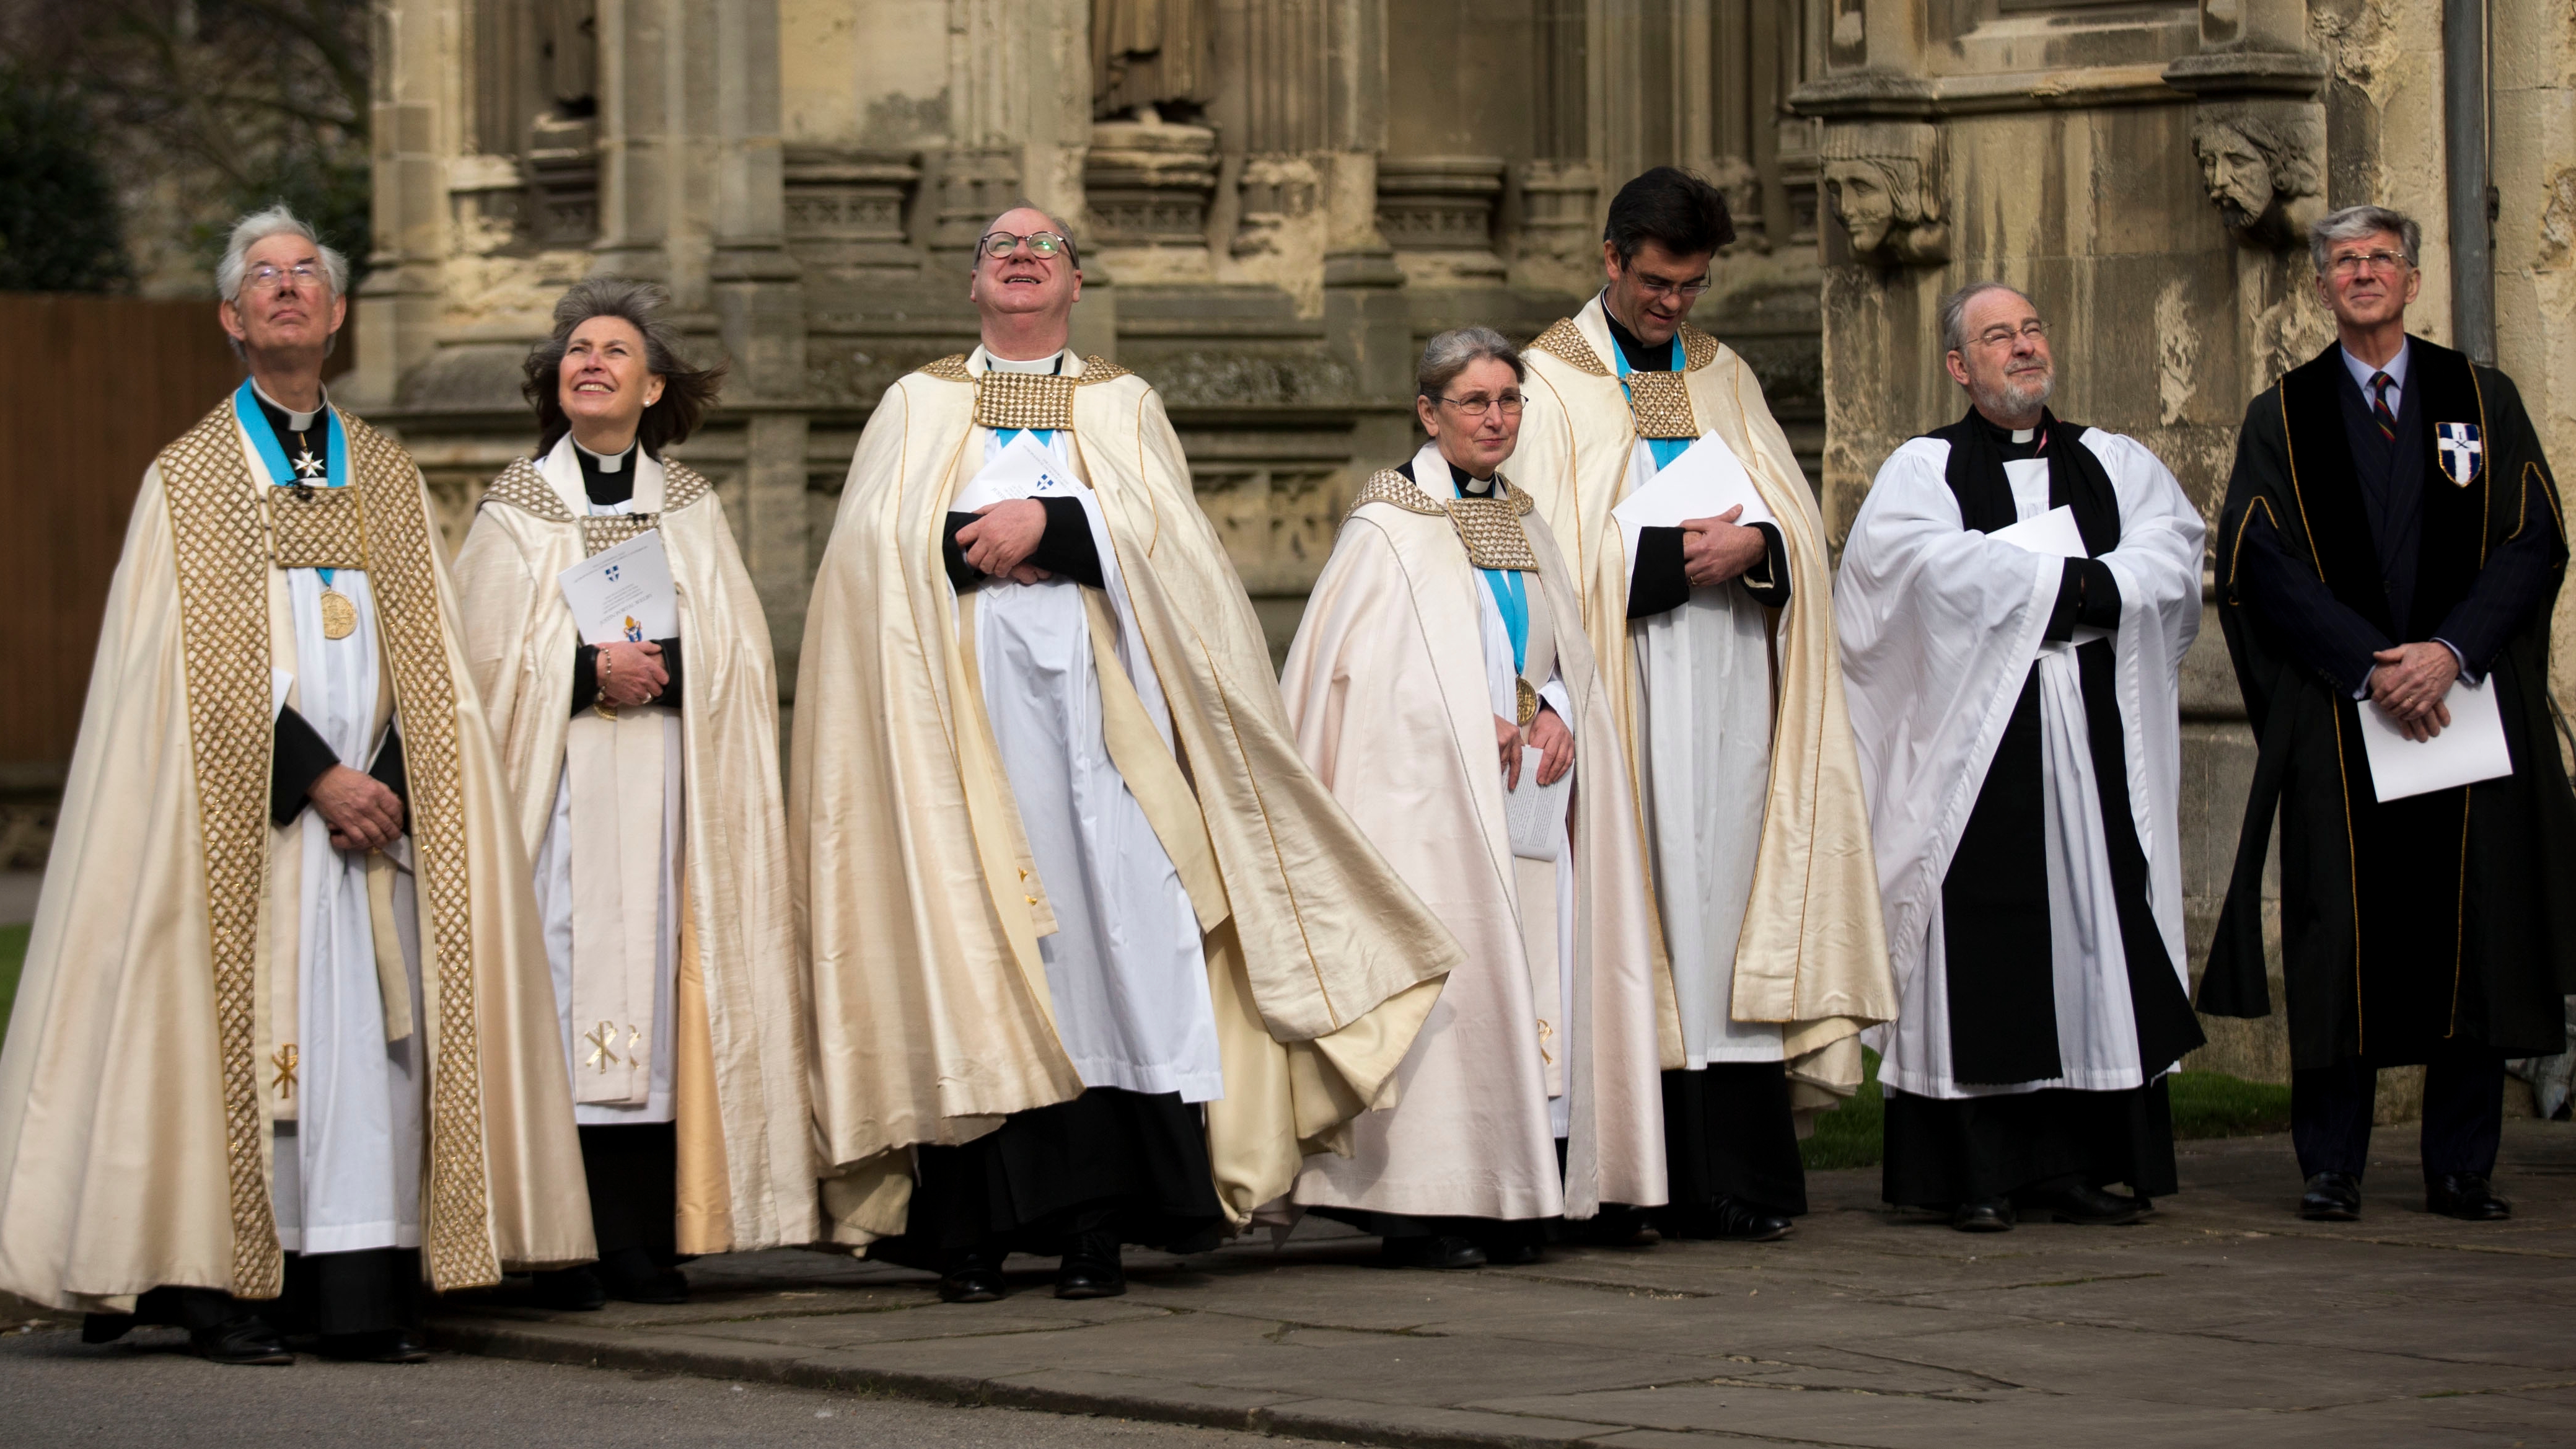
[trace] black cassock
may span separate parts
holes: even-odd
[[[2232,880],[2198,998],[2203,1013],[2247,1018],[2268,1015],[2261,889],[2269,836],[2277,813],[2281,832],[2281,940],[2293,1065],[2304,1071],[2556,1053],[2566,1045],[2562,997],[2576,989],[2576,805],[2560,763],[2547,691],[2550,614],[2568,556],[2561,505],[2535,433],[2511,380],[2452,351],[2413,337],[2393,445],[2379,431],[2336,345],[2251,403],[2243,426],[2217,547],[2222,622],[2260,753]],[[2358,691],[2379,648],[2434,638],[2457,649],[2469,679],[2492,678],[2513,763],[2512,776],[2378,804],[2360,734]],[[2462,424],[2474,428],[2478,450],[2470,464]],[[2436,439],[2453,439],[2448,472]]]

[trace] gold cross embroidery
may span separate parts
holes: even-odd
[[[603,1020],[584,1039],[594,1046],[594,1050],[584,1063],[604,1074],[610,1064],[622,1064],[622,1060],[613,1051],[616,1039],[615,1023]]]
[[[298,1081],[299,1054],[296,1044],[288,1043],[280,1047],[272,1056],[272,1064],[278,1072],[271,1085],[282,1098],[291,1100]]]
[[[1555,1060],[1548,1050],[1547,1043],[1553,1038],[1553,1026],[1543,1018],[1537,1021],[1537,1027],[1543,1063],[1553,1065]]]

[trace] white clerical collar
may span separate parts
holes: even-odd
[[[988,369],[997,371],[1033,374],[1053,374],[1061,371],[1064,353],[1060,350],[1043,358],[1030,360],[1013,360],[998,358],[987,349],[985,359]]]
[[[300,412],[287,408],[265,393],[253,378],[251,385],[258,399],[286,415],[290,430],[301,432],[311,429],[321,409]],[[327,408],[327,393],[323,405]]]
[[[579,453],[591,460],[600,473],[616,473],[621,471],[627,458],[633,454],[635,444],[630,444],[629,448],[613,455],[601,454],[588,449],[575,439],[573,445]]]
[[[2015,444],[2028,444],[2035,438],[2037,429],[2033,428],[2022,428],[2012,430],[2011,439]]]

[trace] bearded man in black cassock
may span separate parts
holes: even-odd
[[[2426,1063],[2422,1148],[2428,1210],[2472,1221],[2507,1219],[2511,1207],[2489,1187],[2500,1136],[2503,1061],[2565,1049],[2562,996],[2576,989],[2576,901],[2552,887],[2576,862],[2576,805],[2558,759],[2547,694],[2550,614],[2568,556],[2561,506],[2537,436],[2509,377],[2405,331],[2404,310],[2420,288],[2417,223],[2383,207],[2351,207],[2322,219],[2310,234],[2322,296],[2337,318],[2338,342],[2252,402],[2242,429],[2217,552],[2223,623],[2260,753],[2234,874],[2197,1005],[2211,1015],[2268,1014],[2260,889],[2275,810],[2282,835],[2281,941],[2293,1062],[2293,1135],[2306,1185],[2299,1212],[2312,1220],[2357,1218],[2378,1067]],[[2493,689],[2512,773],[2459,786],[2380,801],[2363,732],[2371,710],[2413,742],[2440,736],[2467,697],[2454,686]]]

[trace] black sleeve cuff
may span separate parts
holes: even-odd
[[[307,791],[330,769],[340,763],[336,752],[294,708],[281,706],[275,721],[272,762],[271,817],[279,827],[291,823],[307,805]]]
[[[1784,539],[1775,523],[1757,522],[1751,525],[1764,535],[1766,546],[1765,559],[1754,569],[1748,570],[1739,577],[1748,594],[1759,604],[1769,609],[1783,609],[1791,599],[1791,581]]]
[[[1098,589],[1106,585],[1097,550],[1081,500],[1070,497],[1052,497],[1039,500],[1046,513],[1046,528],[1041,540],[1025,562],[1049,572]]]
[[[385,739],[367,773],[395,795],[402,804],[402,832],[409,835],[412,827],[407,784],[407,775],[401,738],[397,728],[389,727]]]
[[[652,702],[657,705],[677,709],[682,703],[683,673],[681,642],[677,637],[655,641],[662,650],[662,662],[668,675],[667,685]]]
[[[1630,582],[1626,617],[1631,620],[1649,617],[1675,609],[1688,601],[1691,587],[1684,568],[1685,531],[1676,527],[1643,527],[1640,531]]]
[[[587,644],[577,645],[573,674],[570,707],[570,714],[577,715],[596,704],[598,696],[596,672],[597,647]]]
[[[984,576],[965,561],[964,551],[957,538],[959,530],[976,522],[977,514],[951,511],[947,514],[943,546],[943,562],[954,592],[963,593],[974,586]]]
[[[2108,630],[2116,629],[2120,622],[2122,602],[2116,578],[2104,563],[2096,558],[2074,560],[2080,574],[2076,622],[2083,626]]]
[[[2070,640],[2077,621],[2077,604],[2081,593],[2082,567],[2086,560],[2068,559],[2063,561],[2060,586],[2042,638],[2050,643]]]

